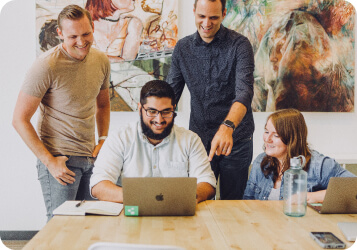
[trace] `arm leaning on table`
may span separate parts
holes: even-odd
[[[99,199],[99,200],[115,202],[119,203],[123,203],[123,193],[122,188],[118,186],[112,182],[108,180],[103,180],[94,186],[91,190],[92,196]]]
[[[117,181],[121,174],[123,166],[124,160],[124,153],[125,147],[123,142],[120,137],[122,134],[119,132],[117,137],[113,132],[113,135],[108,137],[103,145],[99,155],[95,163],[95,166],[93,170],[93,174],[90,180],[90,185],[91,195],[95,198],[105,201],[117,202],[122,203],[123,201],[123,195],[122,188],[116,185]]]
[[[317,180],[312,182],[307,194],[307,203],[322,203],[324,199],[329,181],[331,177],[355,177],[355,175],[343,168],[333,159],[328,157],[321,154],[316,151],[313,151],[311,161],[310,168],[308,172],[313,171],[314,175],[312,180]]]

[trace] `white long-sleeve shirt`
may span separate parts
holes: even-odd
[[[207,153],[200,139],[197,134],[184,128],[174,125],[170,134],[162,142],[155,146],[149,142],[147,138],[142,132],[140,122],[136,122],[120,128],[109,134],[98,155],[90,182],[90,189],[99,182],[106,180],[120,184],[123,177],[197,177],[197,183],[206,182],[216,188],[216,180],[208,159]]]

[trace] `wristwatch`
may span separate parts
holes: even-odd
[[[100,140],[104,140],[108,137],[106,136],[100,136],[98,139],[98,143]]]
[[[225,120],[225,121],[222,122],[224,123],[221,123],[228,127],[232,128],[233,130],[233,132],[236,128],[233,122],[229,120]]]

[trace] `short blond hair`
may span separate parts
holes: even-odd
[[[60,12],[58,16],[57,23],[58,27],[62,30],[62,26],[61,25],[63,20],[67,20],[65,19],[72,20],[78,20],[86,16],[88,19],[92,28],[93,28],[92,23],[92,19],[90,13],[86,10],[77,5],[68,5]]]

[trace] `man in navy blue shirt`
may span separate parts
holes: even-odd
[[[186,83],[190,92],[191,102],[190,130],[196,132],[201,138],[205,146],[211,162],[211,166],[217,179],[220,175],[220,193],[221,199],[242,199],[248,176],[248,170],[252,159],[253,147],[252,137],[254,130],[254,124],[251,106],[253,95],[253,86],[254,56],[251,44],[247,38],[236,32],[226,28],[221,24],[226,14],[225,0],[195,0],[194,11],[197,32],[178,41],[172,56],[172,63],[167,80],[173,88],[178,102]]]

